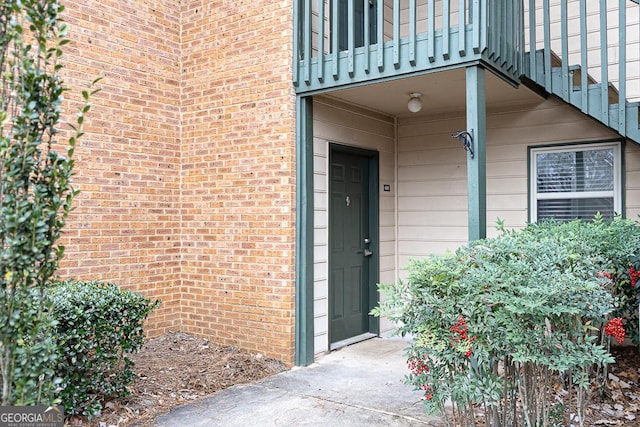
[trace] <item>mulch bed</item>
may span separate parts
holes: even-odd
[[[124,398],[108,402],[104,406],[101,416],[88,420],[83,417],[75,417],[67,423],[73,426],[118,427],[135,425],[140,426],[152,426],[157,416],[167,413],[172,408],[209,395],[235,384],[251,382],[288,369],[281,361],[246,352],[233,347],[224,347],[218,346],[205,339],[180,332],[171,332],[156,338],[148,340],[137,354],[130,356],[135,364],[136,379],[129,388],[131,394]]]

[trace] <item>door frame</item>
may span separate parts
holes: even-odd
[[[370,230],[369,235],[371,242],[369,247],[373,254],[370,258],[368,269],[369,276],[368,293],[368,312],[378,305],[379,298],[379,294],[377,286],[379,282],[379,252],[380,248],[379,239],[379,154],[377,151],[349,146],[333,142],[329,142],[329,148],[328,159],[329,165],[327,178],[328,180],[328,191],[331,195],[331,165],[333,154],[336,152],[355,154],[364,157],[368,159],[369,175],[368,179],[369,183],[369,204],[368,217]],[[374,316],[368,315],[368,333],[364,335],[379,335],[379,318]],[[328,197],[328,230],[331,230],[331,197]],[[329,249],[328,260],[329,266],[327,271],[331,271],[332,260],[331,259],[331,252]],[[332,349],[330,323],[329,321],[328,330],[329,345]],[[327,236],[329,248],[331,247],[330,232]],[[330,292],[328,297],[330,305],[332,296]]]

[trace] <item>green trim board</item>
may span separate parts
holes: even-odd
[[[485,69],[479,65],[466,68],[466,99],[467,131],[471,133],[473,138],[473,154],[467,152],[467,178],[468,200],[468,242],[484,239],[486,235],[486,111]]]
[[[380,282],[379,272],[380,270],[380,221],[379,217],[380,213],[380,204],[379,200],[380,196],[379,171],[379,153],[374,151],[369,163],[370,172],[369,187],[371,208],[370,211],[370,218],[371,230],[370,235],[372,239],[370,246],[371,250],[376,254],[371,261],[370,266],[370,280],[371,280],[369,292],[369,312],[378,305],[379,299],[378,283]],[[379,317],[369,315],[369,332],[374,334],[379,335],[380,331],[380,321]]]
[[[295,326],[294,363],[298,366],[306,366],[314,362],[314,332],[313,305],[314,295],[313,291],[314,277],[313,250],[314,246],[313,235],[314,220],[313,179],[313,102],[312,97],[305,97],[297,96],[296,101],[296,184],[296,235],[295,284]]]
[[[620,142],[620,163],[621,175],[620,179],[621,197],[621,216],[626,219],[626,179],[627,181],[625,154],[626,143],[627,139],[622,139]]]

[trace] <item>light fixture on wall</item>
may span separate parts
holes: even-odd
[[[410,112],[415,113],[419,112],[422,108],[422,93],[416,92],[414,92],[409,94],[410,98],[408,102],[407,107]]]

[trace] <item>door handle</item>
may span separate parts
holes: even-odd
[[[364,256],[366,257],[370,257],[373,253],[372,251],[367,248],[365,248],[364,251]],[[368,238],[364,238],[364,243],[365,245],[369,245],[371,242],[372,241]]]

